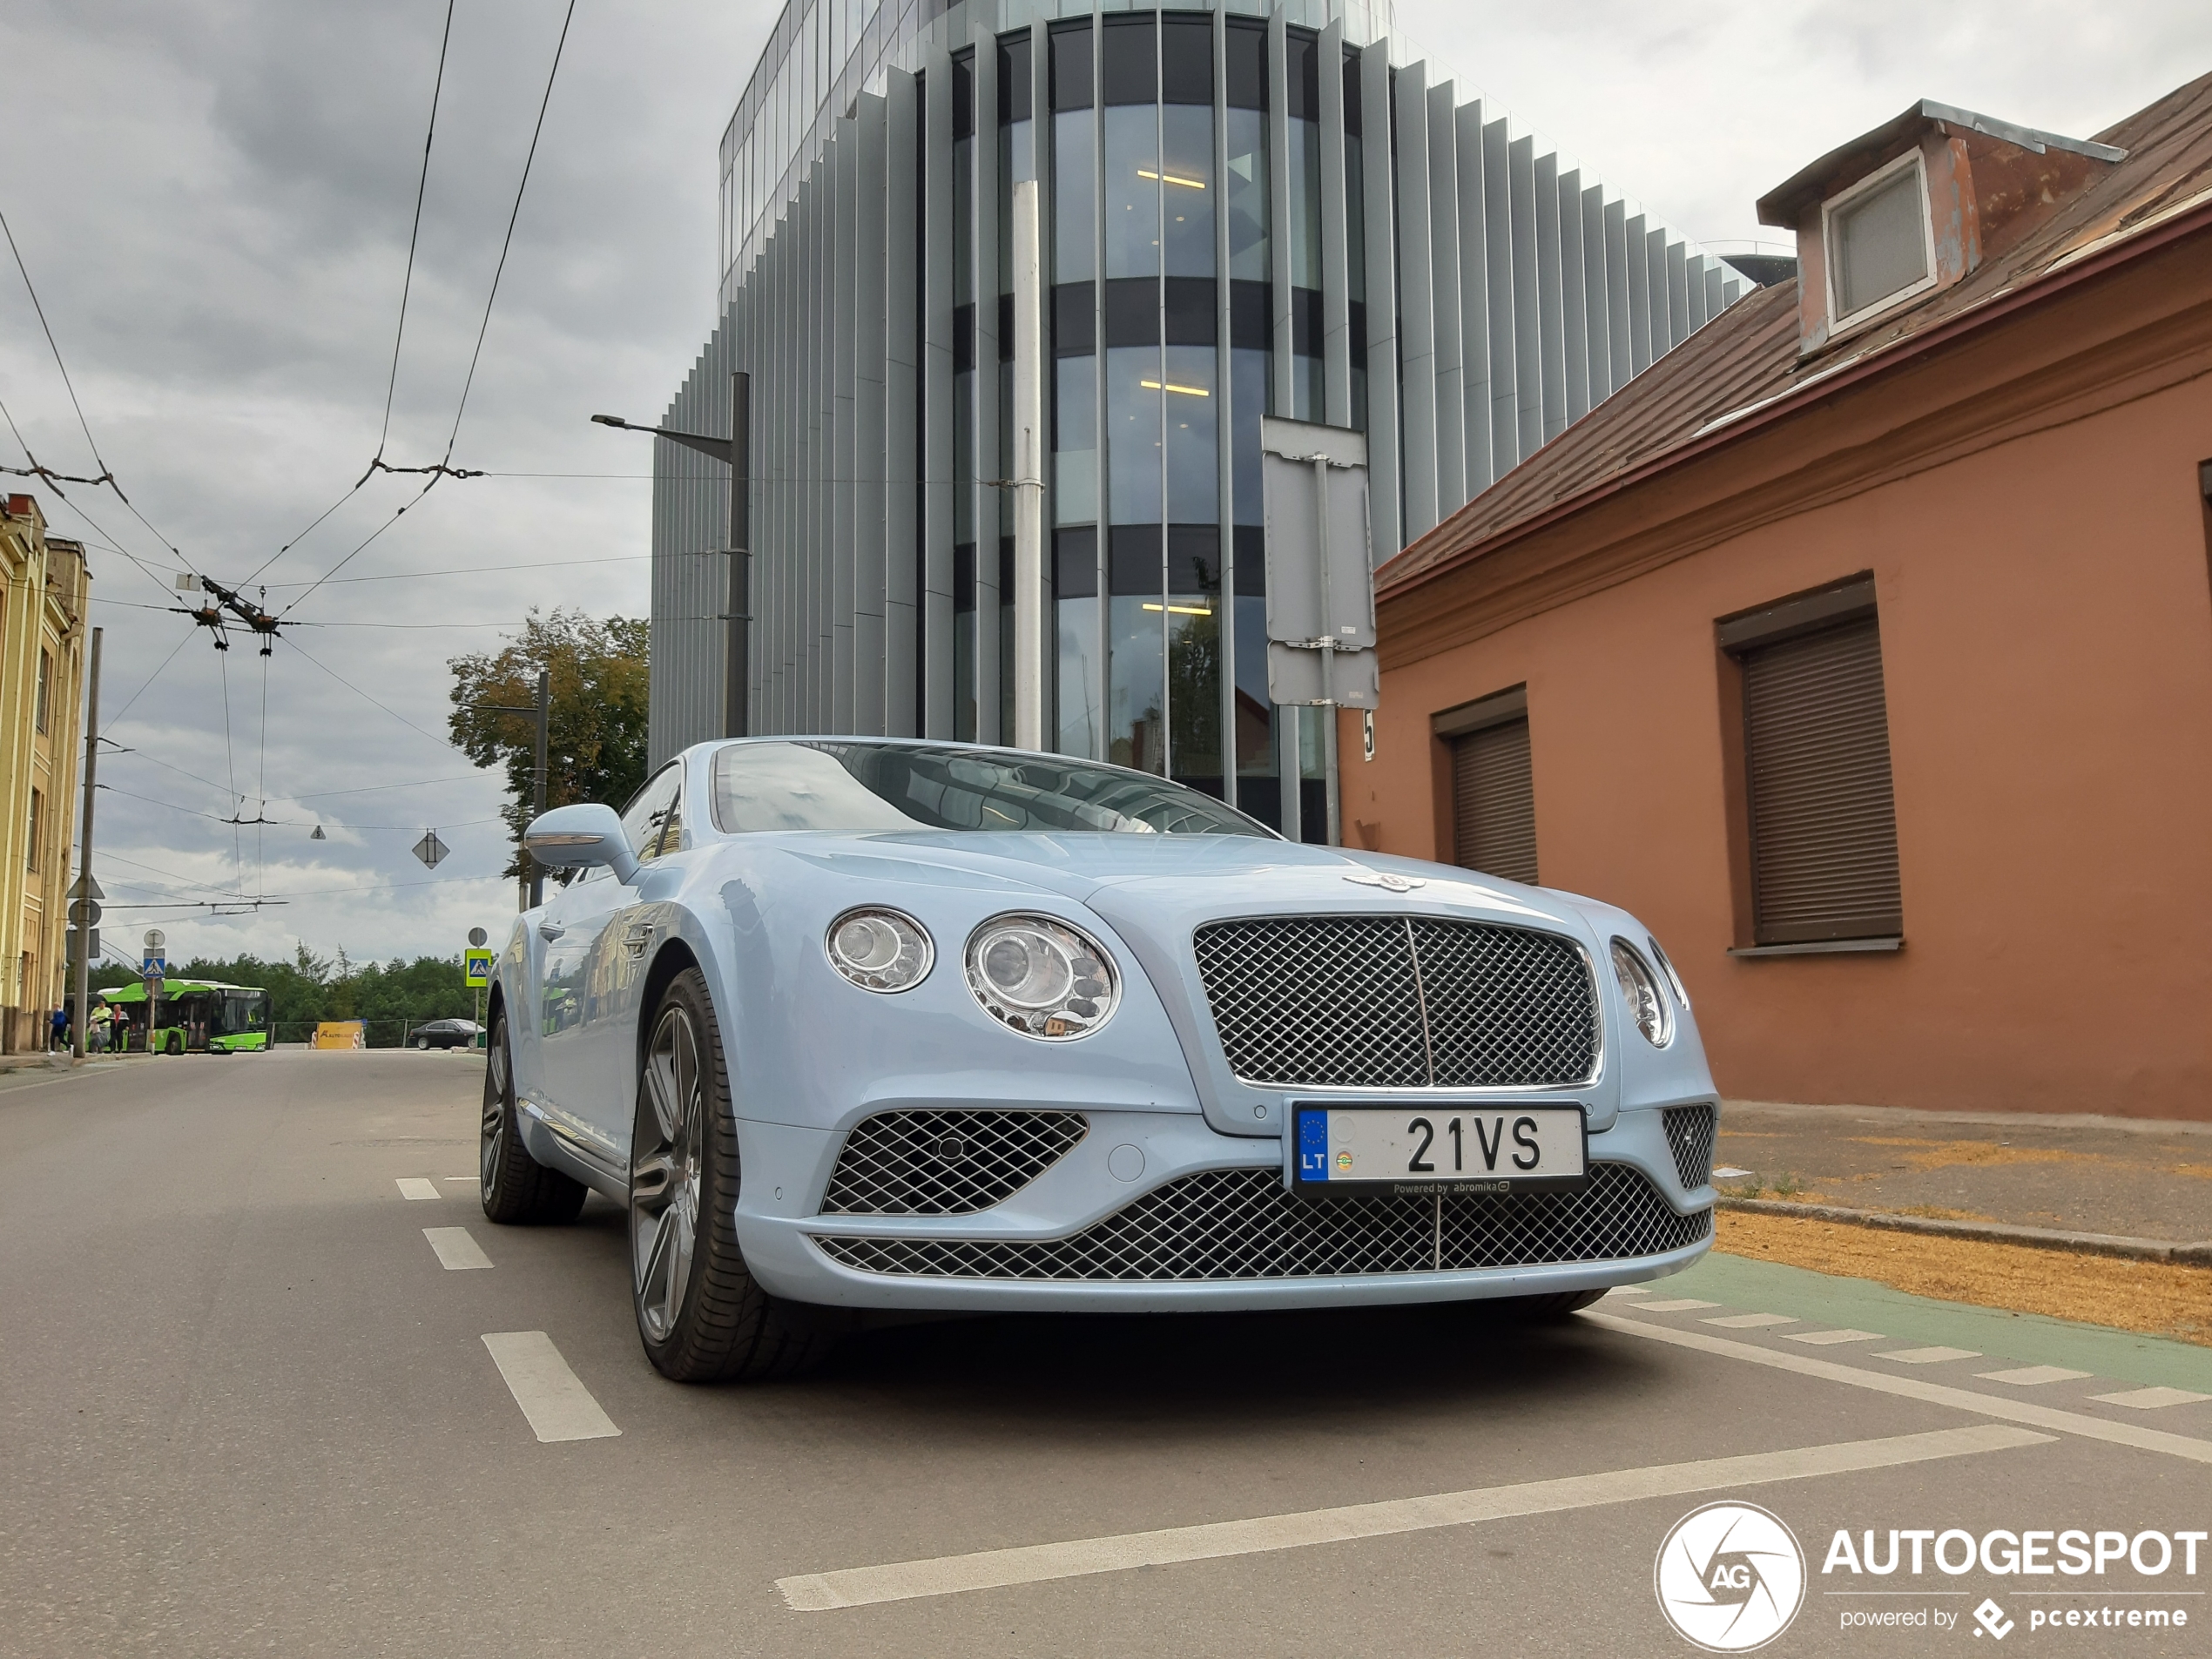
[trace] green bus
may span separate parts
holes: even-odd
[[[267,1050],[271,1042],[270,994],[264,988],[174,978],[165,981],[158,1007],[150,1008],[144,984],[131,985],[100,993],[116,1015],[110,1043],[118,1051],[179,1054],[189,1052],[231,1053]]]

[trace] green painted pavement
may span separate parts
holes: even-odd
[[[1993,1360],[2059,1366],[2108,1379],[2212,1393],[2212,1349],[2100,1326],[1914,1296],[1867,1279],[1825,1275],[1798,1267],[1713,1252],[1689,1271],[1653,1284],[1655,1296],[1694,1296],[1723,1305],[1714,1312],[1770,1312],[1790,1314],[1808,1323],[1878,1332],[1897,1340],[1887,1344],[1855,1344],[1847,1349],[1805,1349],[1826,1358],[1953,1383],[1965,1383],[1978,1370],[1999,1368],[1976,1360],[1919,1367],[1874,1359],[1887,1347],[1944,1345],[1973,1350]],[[2157,1413],[2160,1426],[2188,1432],[2175,1413]],[[2022,1391],[2040,1399],[2050,1390]],[[2208,1407],[2182,1408],[2192,1416]]]

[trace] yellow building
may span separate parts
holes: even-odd
[[[78,791],[89,573],[81,543],[47,536],[44,518],[32,496],[8,495],[0,519],[0,1052],[34,1052],[45,1047],[51,1012],[64,997],[66,910]]]

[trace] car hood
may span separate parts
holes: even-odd
[[[1145,919],[1150,926],[1238,914],[1405,912],[1465,914],[1554,928],[1587,940],[1590,932],[1573,897],[1422,860],[1256,837],[934,832],[846,836],[793,835],[786,848],[793,857],[840,873],[971,886],[980,880],[1061,894],[1113,918]]]

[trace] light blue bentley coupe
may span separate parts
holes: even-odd
[[[680,1381],[770,1376],[799,1369],[878,1311],[1198,1311],[1507,1298],[1522,1316],[1553,1317],[1693,1263],[1711,1244],[1716,1099],[1683,984],[1648,929],[1606,904],[1428,863],[1287,842],[1214,799],[1149,774],[1062,757],[944,743],[836,738],[749,739],[694,746],[656,774],[624,813],[590,804],[549,811],[528,829],[532,855],[573,875],[519,921],[496,971],[482,1133],[482,1202],[496,1223],[566,1222],[593,1188],[626,1211],[637,1322],[651,1363]]]

